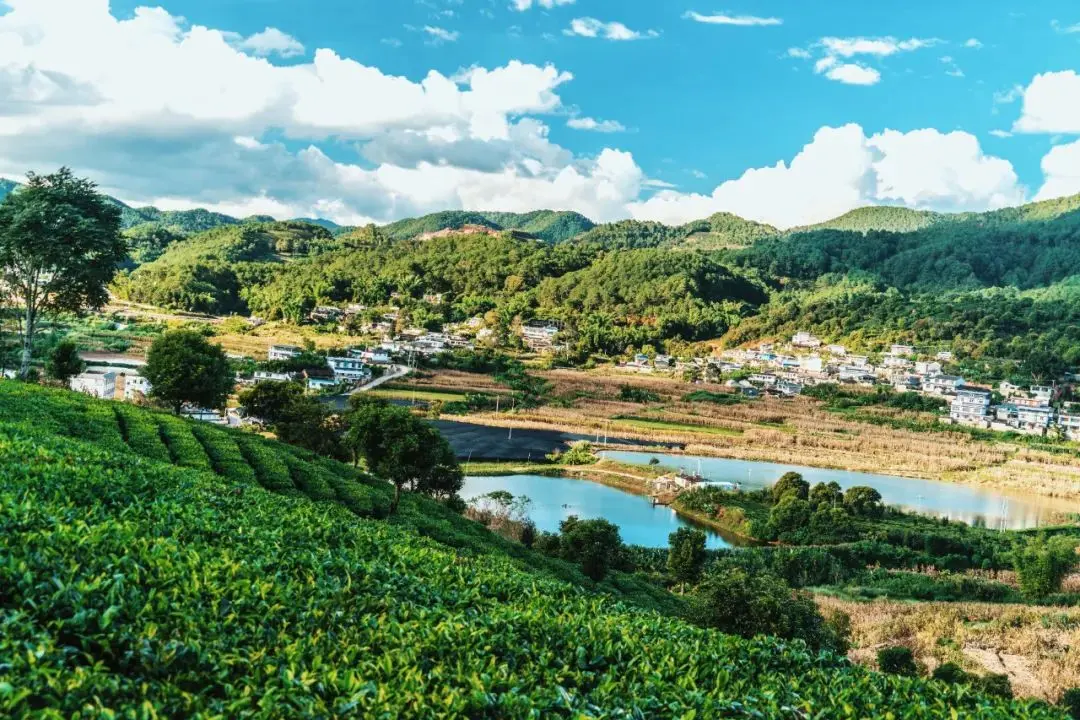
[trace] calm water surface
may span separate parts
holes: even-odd
[[[649,547],[668,547],[668,535],[680,527],[692,525],[676,514],[670,507],[654,506],[648,498],[586,480],[530,475],[492,477],[468,477],[460,494],[467,501],[495,490],[507,490],[516,497],[527,496],[531,501],[529,516],[541,531],[557,532],[562,521],[573,514],[582,519],[604,518],[619,526],[624,543]],[[727,547],[735,543],[706,528],[708,548]]]
[[[663,466],[701,472],[707,479],[715,481],[740,482],[745,489],[758,489],[770,485],[783,474],[790,471],[798,472],[811,484],[834,481],[844,489],[859,485],[873,487],[880,492],[886,504],[899,506],[910,511],[961,520],[969,524],[1000,529],[1024,529],[1050,524],[1057,513],[1080,512],[1080,504],[1033,495],[1013,494],[956,483],[760,462],[704,457],[626,452],[605,452],[604,456],[621,462],[645,464],[655,457]]]

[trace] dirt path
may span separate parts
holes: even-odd
[[[1015,694],[1022,697],[1047,697],[1048,691],[1044,684],[1032,671],[1026,658],[1019,655],[1003,654],[993,649],[982,648],[970,645],[963,648],[963,652],[966,657],[980,664],[987,672],[1007,676]]]

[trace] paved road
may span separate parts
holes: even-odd
[[[372,390],[384,384],[408,375],[412,371],[411,367],[399,365],[392,365],[387,368],[387,372],[380,377],[373,380],[369,383],[359,387],[350,392],[349,395]]]

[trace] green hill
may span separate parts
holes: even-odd
[[[246,285],[263,277],[286,255],[307,255],[331,249],[336,241],[328,230],[308,223],[292,221],[222,226],[184,239],[175,237],[154,260],[116,278],[113,291],[121,298],[165,308],[207,313],[243,312],[247,310],[240,293]]]
[[[908,208],[879,206],[859,208],[834,219],[819,224],[791,229],[792,233],[819,230],[837,230],[864,233],[875,231],[883,231],[904,233],[917,231],[929,226],[958,217],[940,213],[913,210]]]
[[[533,555],[432,503],[409,498],[402,514],[384,520],[390,487],[351,469],[256,437],[62,392],[0,381],[0,623],[0,712],[7,717],[41,716],[152,717],[747,717],[1061,718],[1065,715],[1042,704],[988,699],[965,688],[872,673],[833,655],[810,655],[801,643],[737,639],[687,625],[673,616],[629,604],[632,577],[596,589],[565,564]]]
[[[686,236],[678,245],[682,249],[718,250],[745,247],[765,238],[773,237],[779,234],[778,230],[772,226],[747,220],[730,213],[721,212],[713,215],[705,220],[693,222],[683,226]]]
[[[514,230],[554,243],[566,241],[594,227],[591,221],[578,213],[543,210],[523,214],[502,212],[446,211],[394,222],[379,229],[386,238],[393,240],[409,240],[422,235],[447,230],[457,230],[469,225],[485,227],[495,231]]]

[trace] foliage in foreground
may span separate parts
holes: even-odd
[[[396,525],[359,519],[338,505],[276,495],[211,474],[179,469],[61,439],[34,439],[15,426],[1,426],[0,436],[0,527],[6,561],[0,565],[1,655],[10,659],[0,670],[0,713],[17,718],[48,708],[62,716],[153,708],[158,716],[222,715],[231,717],[338,716],[679,716],[694,710],[700,715],[794,717],[810,713],[831,717],[943,717],[1058,718],[1062,714],[1037,704],[989,700],[948,686],[874,674],[831,655],[813,656],[802,644],[763,639],[743,640],[691,627],[680,621],[634,610],[559,582],[526,574],[506,559],[460,554]]]

